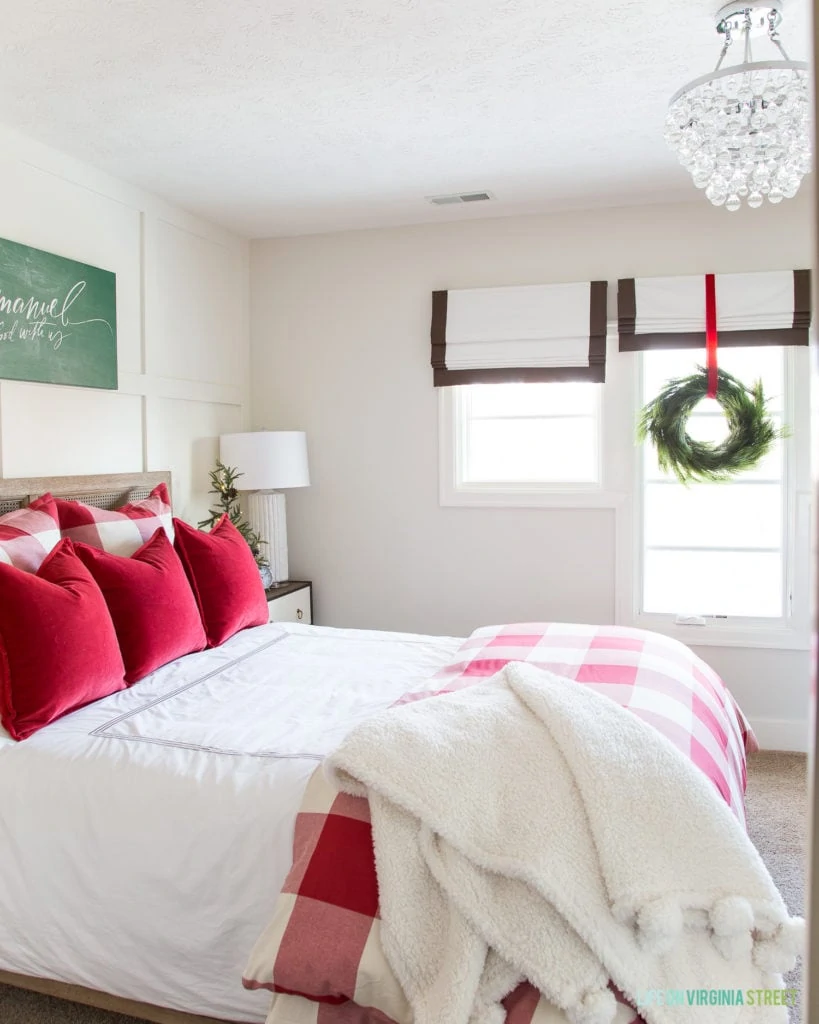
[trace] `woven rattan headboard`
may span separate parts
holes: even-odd
[[[37,497],[48,492],[65,499],[76,500],[105,509],[114,509],[127,502],[145,498],[159,483],[166,483],[170,493],[172,475],[168,471],[143,473],[8,479],[0,479],[0,514],[25,506]]]

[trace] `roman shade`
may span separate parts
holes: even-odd
[[[431,337],[435,387],[482,383],[579,381],[600,382],[605,381],[607,281],[579,283],[438,291],[433,293]]]
[[[719,346],[807,345],[811,318],[811,281],[809,269],[755,273],[715,275],[717,323]],[[618,283],[618,323],[620,351],[636,351],[648,349],[701,348],[706,344],[706,306],[705,275],[692,276],[621,279]]]

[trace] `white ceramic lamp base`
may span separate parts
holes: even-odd
[[[246,508],[248,521],[251,527],[265,543],[262,553],[269,563],[274,584],[281,583],[289,579],[287,544],[285,495],[281,492],[273,491],[252,491],[247,494]]]

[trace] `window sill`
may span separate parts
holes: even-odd
[[[680,641],[690,647],[760,648],[801,651],[809,651],[811,647],[809,631],[796,628],[767,626],[747,627],[710,625],[702,626],[681,626],[661,617],[635,616],[629,624],[636,628],[656,632]]]
[[[616,509],[622,506],[627,496],[621,493],[601,490],[596,488],[569,490],[550,489],[534,490],[529,489],[511,490],[490,489],[477,486],[473,488],[446,488],[442,485],[438,501],[442,507],[540,508],[573,509]]]

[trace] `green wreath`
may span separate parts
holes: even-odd
[[[698,366],[698,372],[690,376],[670,380],[657,397],[647,404],[641,411],[638,424],[638,438],[642,442],[649,438],[656,448],[659,465],[665,471],[672,471],[684,485],[694,482],[723,482],[742,472],[752,469],[768,454],[777,439],[785,436],[785,430],[777,429],[768,415],[761,381],[757,381],[751,389],[726,371],[719,369],[716,400],[722,408],[728,421],[729,433],[725,440],[717,445],[696,441],[689,436],[686,429],[689,416],[708,391],[708,375],[705,368]]]

